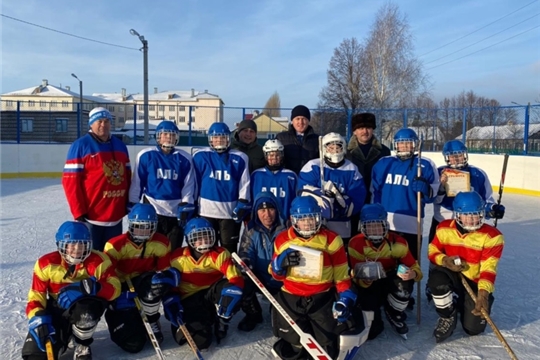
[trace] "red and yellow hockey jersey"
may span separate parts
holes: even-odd
[[[113,135],[108,142],[99,142],[88,133],[74,142],[69,149],[64,169],[62,182],[68,203],[74,219],[86,214],[88,220],[98,225],[108,226],[117,224],[126,214],[131,177],[131,170],[128,151],[124,143]]]
[[[457,228],[455,220],[445,220],[438,225],[434,239],[428,248],[428,257],[431,262],[442,267],[442,259],[446,256],[459,256],[467,265],[467,269],[461,272],[463,275],[477,283],[478,283],[478,289],[483,289],[491,293],[494,291],[494,285],[496,277],[498,263],[503,251],[504,243],[504,238],[500,231],[492,226],[485,224],[477,231],[461,234]]]
[[[364,262],[372,262],[376,261],[381,263],[386,272],[396,270],[399,264],[403,264],[415,271],[417,275],[414,281],[420,281],[423,276],[422,272],[417,262],[412,255],[410,251],[406,240],[395,232],[389,231],[385,239],[382,243],[379,248],[375,247],[363,234],[358,234],[351,239],[348,246],[349,254],[350,264],[353,269],[357,263]],[[363,287],[368,287],[372,283],[367,283],[361,280],[353,280],[359,285]]]
[[[323,255],[322,276],[318,279],[311,277],[303,277],[292,273],[289,267],[284,275],[279,275],[273,272],[271,264],[269,266],[269,272],[276,280],[283,281],[283,285],[282,290],[298,296],[309,296],[330,290],[335,285],[338,292],[342,292],[348,290],[351,285],[351,281],[348,269],[347,257],[341,237],[335,233],[326,229],[322,229],[315,235],[309,239],[305,239],[297,236],[293,228],[291,226],[289,229],[280,233],[276,238],[274,244],[274,252],[272,260],[278,256],[291,245],[295,245],[310,248],[320,251]]]
[[[197,260],[192,257],[189,246],[177,249],[172,254],[171,266],[179,270],[183,276],[178,289],[182,300],[200,291],[208,288],[213,284],[221,279],[225,276],[231,284],[244,288],[244,279],[234,264],[229,252],[224,247],[215,246],[209,251],[205,253]]]
[[[120,295],[120,282],[115,272],[110,259],[106,254],[93,250],[89,256],[83,263],[76,265],[74,270],[71,276],[67,275],[69,268],[68,264],[64,261],[58,251],[49,253],[39,258],[34,267],[32,285],[28,295],[28,300],[26,311],[28,318],[32,318],[38,311],[46,309],[48,296],[56,299],[61,288],[69,284],[75,283],[90,277],[95,277],[101,288],[97,296],[109,301],[114,299]]]
[[[170,268],[171,250],[168,238],[164,234],[156,233],[144,244],[139,245],[130,240],[128,232],[108,240],[103,251],[110,257],[114,264],[118,276],[122,282],[124,282],[146,272],[155,271],[162,271]]]

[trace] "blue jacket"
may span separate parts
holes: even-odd
[[[267,287],[274,288],[281,288],[282,283],[273,279],[268,272],[268,267],[271,261],[273,253],[273,245],[275,237],[286,228],[281,223],[278,202],[275,196],[270,192],[260,192],[256,197],[253,204],[251,219],[242,235],[239,251],[239,256],[246,261],[260,281]],[[276,218],[273,226],[270,230],[263,226],[260,221],[257,214],[257,209],[262,202],[268,202],[273,204],[276,209]]]

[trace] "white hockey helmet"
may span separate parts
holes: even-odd
[[[283,162],[284,156],[284,147],[280,140],[275,139],[271,139],[267,140],[262,149],[264,154],[267,165],[272,169],[270,170],[275,170],[279,169]],[[269,156],[273,154],[274,152],[276,157],[274,157],[269,161]]]
[[[346,141],[339,133],[332,132],[325,135],[322,140],[322,146],[323,156],[330,162],[335,164],[340,163],[344,159],[345,155],[345,145]]]

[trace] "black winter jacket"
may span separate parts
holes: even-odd
[[[249,171],[250,175],[255,169],[261,168],[265,166],[265,159],[263,151],[262,146],[258,144],[257,140],[250,144],[246,144],[242,142],[238,139],[238,134],[239,133],[235,132],[231,144],[231,148],[238,150],[246,154],[249,160]]]
[[[289,126],[288,130],[280,133],[275,137],[284,145],[284,167],[293,171],[298,174],[302,168],[308,161],[319,157],[318,140],[319,136],[316,134],[311,126],[308,127],[304,134],[302,143],[299,141],[296,135],[296,131],[292,125]]]

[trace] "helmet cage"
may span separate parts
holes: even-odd
[[[160,146],[161,147],[165,149],[171,149],[175,147],[178,143],[179,139],[179,132],[171,129],[161,129],[155,133],[156,141]],[[168,143],[164,142],[163,144],[161,141],[161,134],[170,134],[175,135],[171,137],[172,141]]]
[[[417,149],[418,143],[417,139],[411,138],[400,138],[398,139],[394,139],[393,143],[394,149],[396,152],[397,157],[403,160],[411,158],[414,154]],[[407,143],[409,142],[413,143],[412,144],[412,149],[404,151],[402,151],[398,150],[398,144],[401,143]]]
[[[308,238],[312,236],[318,232],[321,226],[322,222],[322,218],[321,213],[306,213],[304,214],[291,214],[291,222],[293,227],[295,231],[303,237]],[[302,225],[298,222],[303,222]],[[307,227],[305,223],[305,222],[307,222]]]
[[[68,236],[61,240],[57,241],[57,247],[59,252],[66,263],[70,265],[77,265],[85,261],[89,256],[91,252],[92,248],[92,240],[84,239],[73,239]]]
[[[466,150],[456,150],[454,151],[448,151],[444,152],[444,159],[448,166],[453,168],[460,169],[466,167],[468,164],[468,151]],[[463,160],[460,162],[455,164],[451,164],[450,158],[452,157],[456,157],[460,156],[461,155],[463,156]]]
[[[485,211],[454,211],[454,216],[456,221],[464,230],[471,231],[475,231],[481,228],[484,222]]]
[[[229,147],[230,143],[230,137],[228,134],[222,133],[214,133],[208,135],[208,139],[209,145],[212,149],[219,153],[225,152]],[[221,140],[218,144],[214,144],[214,140]],[[224,139],[225,141],[222,140]]]
[[[187,242],[189,246],[195,250],[200,253],[205,253],[209,251],[213,247],[215,243],[215,230],[210,227],[202,227],[193,230],[186,235]]]
[[[157,230],[157,221],[136,219],[132,220],[128,220],[128,230],[132,238],[135,243],[141,243],[145,242],[151,238]]]
[[[344,138],[340,135],[336,133],[329,133],[323,137],[322,142],[323,151],[323,155],[330,163],[337,164],[344,160],[345,154],[345,142]],[[334,148],[329,149],[330,145]]]
[[[387,220],[383,220],[377,219],[379,220],[367,220],[361,222],[361,231],[364,236],[370,241],[377,245],[381,243],[388,233],[389,228],[389,224]]]

